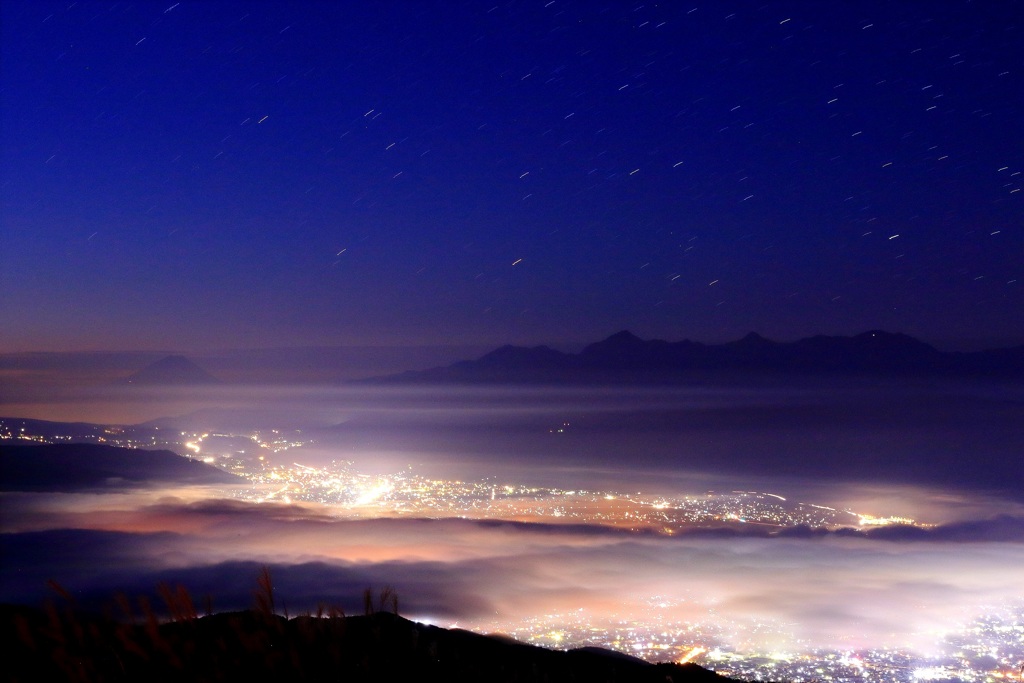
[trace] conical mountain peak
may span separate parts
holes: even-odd
[[[217,384],[219,380],[187,358],[180,355],[169,355],[149,365],[126,378],[125,383],[140,385],[184,385]]]

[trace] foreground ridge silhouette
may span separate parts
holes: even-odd
[[[117,598],[121,618],[84,613],[76,608],[71,595],[55,583],[50,584],[64,599],[60,606],[50,603],[43,609],[11,605],[0,605],[0,637],[8,646],[3,669],[6,681],[297,681],[468,681],[523,682],[560,681],[636,683],[724,682],[730,680],[693,664],[653,664],[622,654],[594,648],[557,652],[506,638],[420,624],[397,615],[397,593],[386,587],[375,602],[369,588],[364,596],[365,615],[345,616],[336,608],[320,608],[316,613],[289,618],[274,613],[275,599],[268,570],[259,576],[254,609],[198,616],[187,590],[161,585],[158,591],[166,605],[167,618],[160,620],[143,597],[137,613],[124,595]]]

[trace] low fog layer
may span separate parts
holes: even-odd
[[[581,526],[415,519],[339,520],[324,508],[173,499],[137,506],[133,498],[112,496],[103,502],[85,495],[65,506],[25,496],[6,499],[10,510],[0,542],[6,559],[0,572],[0,601],[32,602],[52,595],[44,581],[53,578],[84,604],[110,604],[115,593],[152,594],[158,583],[183,584],[198,602],[209,595],[216,610],[250,606],[259,567],[270,566],[281,601],[295,613],[333,603],[358,612],[360,591],[367,586],[393,585],[399,593],[403,613],[419,618],[485,629],[542,614],[568,613],[582,609],[593,622],[650,618],[651,603],[660,604],[660,619],[727,626],[723,639],[737,647],[793,647],[798,639],[822,646],[926,646],[937,631],[1020,594],[1019,569],[1024,563],[1024,517],[996,519],[967,528],[954,525],[929,532],[862,535],[797,532],[776,536],[716,532],[668,537]],[[757,621],[785,626],[772,633],[756,632]]]
[[[697,624],[733,647],[848,646],[930,646],[939,633],[992,607],[1024,598],[1019,577],[1024,561],[1024,515],[1019,454],[1024,452],[1024,401],[1020,390],[1004,386],[848,382],[841,386],[809,382],[802,385],[679,389],[440,389],[264,387],[157,390],[114,388],[0,404],[4,414],[113,423],[144,422],[176,435],[183,431],[227,434],[205,442],[203,454],[217,458],[252,431],[277,429],[302,436],[303,445],[267,456],[280,464],[322,466],[334,460],[366,473],[411,471],[426,477],[677,495],[737,489],[756,490],[872,514],[908,516],[935,526],[826,531],[807,527],[688,529],[674,535],[590,525],[459,519],[353,519],[348,511],[309,503],[260,505],[231,499],[231,490],[202,488],[96,494],[2,494],[0,600],[36,603],[53,594],[45,580],[55,579],[83,604],[108,604],[116,593],[152,594],[160,582],[184,584],[199,604],[209,595],[216,610],[249,606],[260,566],[270,566],[282,601],[294,613],[332,603],[357,612],[363,587],[394,585],[406,615],[483,630],[509,628],[539,615],[582,614],[594,624],[624,619]]]

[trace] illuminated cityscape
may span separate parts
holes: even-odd
[[[673,497],[631,492],[572,490],[529,486],[490,479],[475,481],[430,479],[409,468],[392,474],[363,474],[349,461],[336,461],[326,466],[301,465],[302,448],[311,442],[299,431],[269,430],[246,433],[176,431],[106,426],[92,432],[71,434],[42,433],[16,420],[0,420],[0,439],[47,443],[78,441],[132,447],[165,447],[244,477],[249,483],[229,492],[237,499],[252,503],[313,504],[340,518],[361,519],[387,517],[455,518],[612,527],[623,533],[670,535],[704,529],[754,530],[770,534],[798,527],[809,529],[854,529],[893,524],[930,526],[912,519],[880,516],[793,500],[768,492],[732,491]],[[927,656],[903,648],[874,649],[802,647],[787,636],[788,625],[767,619],[730,620],[715,612],[714,600],[696,595],[647,595],[642,611],[616,616],[581,608],[520,619],[438,624],[506,634],[521,641],[552,648],[603,647],[651,661],[692,661],[727,676],[748,680],[904,682],[946,680],[973,683],[1021,680],[1021,666],[1024,661],[1024,602],[989,606],[966,618],[959,628],[932,635],[935,645]],[[680,621],[672,611],[683,600],[702,617]],[[769,652],[755,644],[773,640],[790,644]]]
[[[861,681],[875,683],[926,681],[960,681],[973,683],[1021,680],[1021,667],[1024,660],[1024,601],[1013,605],[988,607],[983,616],[964,623],[960,629],[940,636],[936,653],[928,657],[902,649],[809,649],[762,652],[739,649],[728,644],[746,631],[778,629],[781,625],[757,621],[747,624],[724,624],[711,618],[702,623],[679,623],[665,620],[662,611],[670,605],[654,597],[642,619],[592,622],[584,610],[571,614],[551,614],[516,625],[491,624],[493,630],[504,632],[523,641],[554,648],[598,646],[616,650],[652,661],[692,661],[723,675],[746,680],[809,682],[814,681]]]
[[[314,502],[340,507],[340,514],[363,516],[414,515],[433,517],[449,516],[526,521],[593,524],[672,534],[689,527],[718,523],[755,525],[779,529],[789,527],[835,528],[899,523],[914,524],[914,520],[903,518],[881,518],[804,502],[791,502],[776,494],[749,491],[713,492],[698,496],[671,497],[626,493],[534,487],[490,481],[471,482],[427,479],[408,471],[390,475],[371,476],[353,471],[350,463],[333,463],[330,467],[318,468],[295,463],[288,466],[270,465],[261,460],[255,470],[246,471],[244,463],[230,458],[230,469],[249,478],[255,486],[238,495],[252,501]]]
[[[356,471],[350,461],[335,461],[325,468],[284,461],[309,441],[298,431],[267,430],[243,434],[208,432],[173,432],[151,428],[155,434],[136,433],[135,428],[107,427],[91,435],[33,434],[7,420],[0,420],[0,438],[50,443],[73,440],[133,448],[166,448],[248,479],[253,486],[235,491],[237,498],[252,502],[314,503],[332,506],[333,514],[356,517],[409,515],[568,523],[597,524],[636,531],[654,531],[670,535],[684,529],[712,524],[749,525],[778,529],[800,526],[829,529],[900,524],[926,525],[905,517],[882,517],[805,502],[792,501],[773,493],[749,491],[710,492],[697,496],[671,497],[631,493],[535,487],[493,480],[471,481],[428,479],[410,469],[388,475],[370,475]]]

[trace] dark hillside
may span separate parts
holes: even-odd
[[[198,485],[235,484],[245,483],[241,478],[219,469],[184,457],[169,451],[133,449],[94,444],[0,445],[0,491],[73,491],[104,490],[169,483]]]
[[[601,650],[553,651],[500,638],[420,624],[386,612],[356,617],[298,617],[291,619],[256,611],[225,613],[199,618],[179,614],[178,620],[161,624],[143,619],[137,626],[53,609],[48,613],[28,608],[2,606],[2,641],[13,644],[4,667],[7,681],[237,681],[249,683],[260,681],[355,681],[538,682],[696,683],[728,680],[696,665],[653,664]]]

